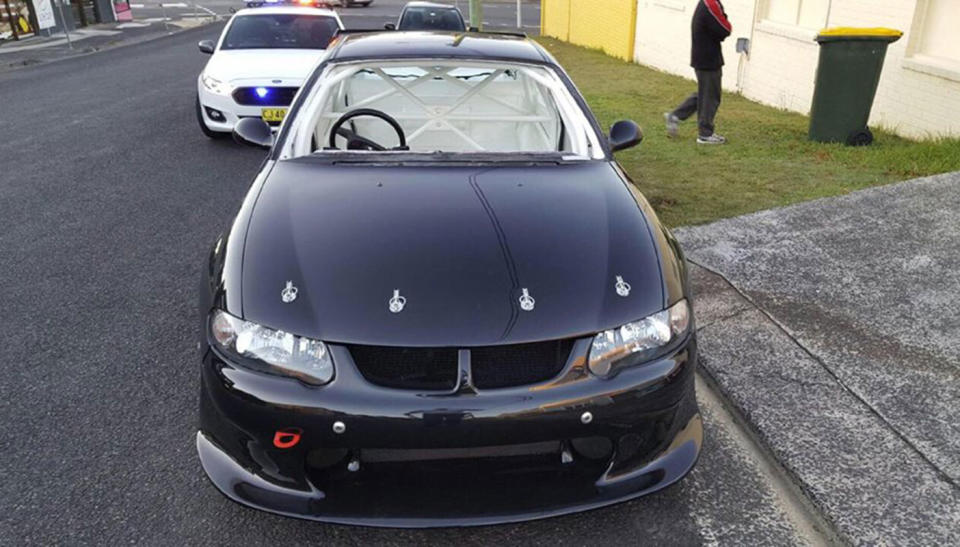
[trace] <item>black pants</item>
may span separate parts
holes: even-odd
[[[700,137],[706,137],[714,134],[714,119],[721,101],[721,91],[722,69],[708,71],[696,70],[698,91],[692,94],[678,107],[672,113],[681,120],[687,120],[695,111],[698,115],[698,128]]]

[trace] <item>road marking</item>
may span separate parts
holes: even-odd
[[[118,29],[135,28],[141,28],[150,26],[150,23],[142,23],[131,22],[127,23],[123,23],[115,26],[114,28]]]
[[[161,3],[160,5],[161,7],[170,8],[172,7],[177,8],[184,8],[188,7],[188,4],[184,3]]]
[[[146,6],[143,4],[129,4],[129,7],[134,8],[143,8]]]

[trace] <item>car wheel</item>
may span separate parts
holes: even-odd
[[[201,130],[206,137],[213,139],[223,139],[230,135],[230,133],[215,131],[208,128],[203,117],[198,96],[195,101],[195,108],[197,120]]]

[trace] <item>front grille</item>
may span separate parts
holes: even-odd
[[[357,368],[367,381],[386,387],[417,390],[452,390],[458,384],[458,350],[454,348],[436,348],[394,347],[352,345],[348,347]],[[558,375],[562,370],[574,345],[575,339],[565,339],[542,342],[470,348],[473,385],[479,389],[495,389],[536,383],[548,380]]]
[[[457,386],[458,368],[458,350],[449,348],[414,348],[370,346],[353,345],[348,348],[358,369],[365,379],[372,383],[386,387],[406,389],[441,390],[450,390]]]
[[[269,107],[272,106],[289,106],[298,90],[298,87],[283,87],[255,86],[253,87],[240,87],[235,89],[232,94],[235,101],[240,105],[261,106]],[[263,97],[258,93],[258,89],[263,91]]]
[[[417,462],[439,460],[448,460],[490,458],[499,458],[551,454],[555,454],[558,460],[561,449],[561,441],[544,441],[538,442],[498,446],[451,448],[388,449],[365,448],[360,456],[364,462]]]
[[[575,339],[565,339],[532,343],[471,348],[471,369],[473,384],[480,389],[491,389],[531,384],[551,379],[561,372],[574,345]]]

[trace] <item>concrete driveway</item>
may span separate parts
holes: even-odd
[[[706,370],[843,537],[855,543],[928,544],[956,543],[960,538],[960,274],[960,172],[782,208],[676,231],[694,268],[703,361]]]

